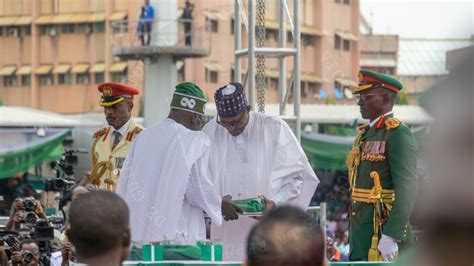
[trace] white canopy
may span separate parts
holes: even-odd
[[[0,127],[76,127],[80,123],[71,119],[66,118],[62,115],[54,113],[31,108],[12,106],[0,106]]]

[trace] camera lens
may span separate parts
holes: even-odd
[[[28,251],[26,251],[22,254],[22,258],[25,263],[31,263],[33,261],[34,257],[32,253]]]
[[[24,219],[27,224],[32,224],[37,223],[35,222],[39,219],[38,218],[35,213],[31,212],[28,212],[30,213],[27,213]]]
[[[12,235],[6,235],[3,239],[8,245],[9,246],[11,247],[12,246],[16,243],[16,238]]]
[[[35,201],[30,199],[25,199],[27,200],[24,200],[25,209],[31,211],[35,210],[36,208],[36,203]]]

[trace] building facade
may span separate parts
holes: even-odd
[[[398,48],[399,40],[398,35],[361,35],[360,62],[360,68],[379,72],[387,74],[397,76]]]
[[[122,61],[112,55],[112,49],[120,47],[113,36],[124,35],[135,45],[140,45],[137,35],[137,26],[143,1],[137,0],[90,0],[84,1],[62,0],[0,0],[0,98],[4,105],[29,107],[62,113],[81,113],[102,110],[97,105],[98,99],[97,84],[108,81],[128,83],[142,90],[143,84],[143,61]],[[359,65],[359,0],[301,0],[301,85],[303,103],[325,103],[329,97],[344,101],[342,90],[356,85],[356,76]],[[177,62],[178,80],[197,82],[205,91],[210,100],[216,89],[232,80],[234,55],[233,0],[213,1],[194,1],[193,26],[204,28],[209,38],[210,55],[205,58],[186,59]],[[278,0],[265,1],[266,47],[278,47]],[[276,102],[278,91],[278,60],[268,58],[265,63],[266,75],[266,102]],[[242,46],[246,47],[247,41],[245,29],[242,25]],[[185,0],[178,0],[178,7],[181,11],[185,5]],[[288,48],[292,45],[292,34],[288,33]],[[292,70],[292,60],[287,60],[287,70]],[[246,63],[244,59],[242,73],[246,73]],[[292,1],[287,1],[292,12]],[[139,97],[135,104],[141,104]],[[134,109],[137,116],[139,108]]]

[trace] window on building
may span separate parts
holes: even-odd
[[[341,0],[335,0],[336,1],[334,2],[339,4],[343,1]]]
[[[126,71],[118,73],[113,73],[112,76],[112,82],[123,83],[127,83],[128,76],[128,72]]]
[[[20,35],[23,36],[30,36],[31,34],[31,26],[27,25],[29,26],[24,26],[20,27]]]
[[[39,77],[40,85],[43,86],[48,86],[53,85],[53,75],[51,74],[47,74],[45,75],[40,75]]]
[[[210,82],[213,83],[217,83],[218,81],[218,72],[216,71],[210,71]]]
[[[235,22],[234,18],[231,18],[230,23],[230,31],[233,36],[234,33]]]
[[[337,50],[340,50],[341,48],[341,39],[339,35],[335,34],[334,42],[335,46],[336,51]]]
[[[12,87],[17,85],[17,79],[15,75],[11,75],[9,76],[4,76],[3,79],[4,83],[4,87]]]
[[[185,79],[185,70],[184,61],[181,66],[178,68],[178,72],[177,73],[178,77],[177,77],[179,82],[183,82]]]
[[[320,84],[319,86],[318,83],[314,82],[308,82],[308,92],[309,96],[315,99],[318,99],[319,97]]]
[[[314,37],[310,35],[301,35],[302,42],[304,46],[313,46],[314,44]]]
[[[5,31],[5,27],[0,27],[0,37],[1,37],[5,36],[4,29]]]
[[[287,42],[292,43],[293,41],[293,36],[291,31],[288,31],[287,34]]]
[[[213,83],[217,83],[218,81],[218,72],[213,70],[209,70],[206,68],[205,72],[206,82]]]
[[[270,87],[271,89],[275,89],[277,90],[279,86],[279,82],[278,78],[270,78]]]
[[[46,26],[41,26],[40,29],[41,35],[46,36],[51,36],[53,37],[57,35],[56,27],[52,25],[44,25]]]
[[[115,33],[127,33],[128,31],[128,20],[123,20],[125,21],[120,21],[120,23],[113,24],[112,29],[114,34]]]
[[[73,24],[64,24],[60,26],[61,28],[61,33],[64,34],[73,34],[75,31],[75,25]]]
[[[306,98],[308,96],[306,88],[306,82],[304,81],[300,81],[300,86],[301,96],[302,98]]]
[[[7,27],[7,36],[10,37],[18,37],[19,33],[19,28],[17,27]]]
[[[343,0],[344,4],[349,5],[350,5],[350,0]]]
[[[101,33],[105,32],[105,23],[101,22],[102,23],[94,23],[94,32],[97,33]]]
[[[76,76],[76,82],[77,84],[86,85],[90,84],[90,74],[88,73],[78,73]]]
[[[72,82],[72,74],[70,73],[64,73],[62,74],[58,74],[58,84],[60,85],[64,85],[71,84]]]
[[[348,40],[343,40],[343,50],[348,51],[350,50],[350,41]]]
[[[236,81],[234,79],[235,71],[235,70],[232,66],[230,73],[230,79],[228,80],[232,81]]]
[[[31,84],[31,76],[29,75],[21,75],[21,86],[30,86]]]
[[[105,74],[102,72],[98,73],[95,73],[94,75],[95,83],[97,84],[104,83],[105,81]]]
[[[78,32],[82,34],[90,34],[92,33],[93,25],[92,23],[82,23],[84,24],[79,24],[78,27]]]
[[[216,32],[218,32],[218,21],[214,19],[207,19],[206,17],[206,22],[208,26],[208,29],[212,32],[218,33]]]

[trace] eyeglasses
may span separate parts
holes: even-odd
[[[239,118],[233,121],[227,122],[221,121],[219,115],[217,115],[216,120],[216,122],[220,125],[224,127],[238,127],[242,124],[244,116],[246,112],[245,110],[240,116]]]
[[[362,94],[356,94],[355,97],[357,101],[360,101],[361,99],[365,101],[372,96],[379,95],[386,95],[386,93],[374,93],[370,94],[366,94],[360,95]]]

